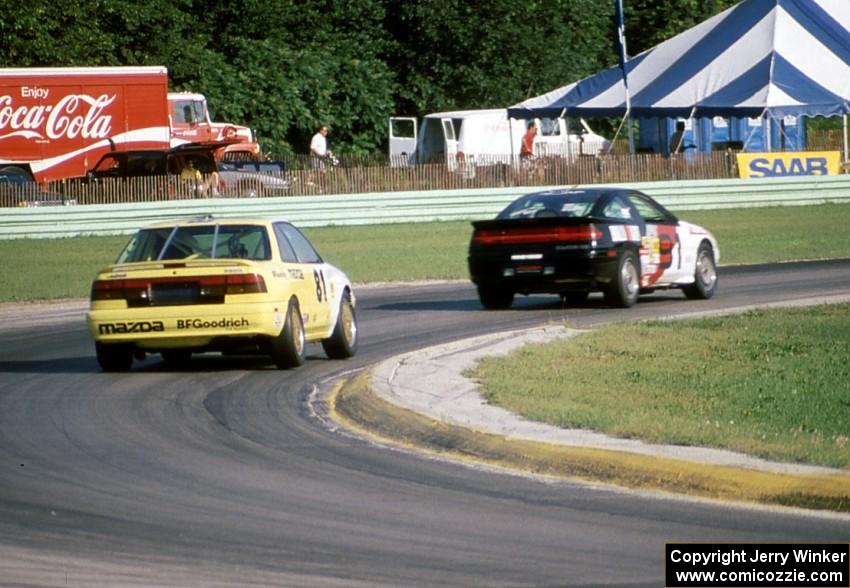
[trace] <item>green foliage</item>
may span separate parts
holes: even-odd
[[[277,155],[306,153],[310,138],[320,124],[330,126],[330,147],[339,152],[367,153],[384,150],[387,117],[393,114],[419,115],[444,109],[503,107],[590,75],[617,62],[613,0],[560,0],[521,2],[503,0],[475,3],[458,0],[338,0],[208,2],[199,0],[33,0],[22,4],[4,0],[0,32],[0,67],[131,65],[164,65],[169,69],[172,89],[204,92],[217,120],[237,122],[256,129],[266,149]],[[625,0],[629,52],[634,54],[683,30],[731,5],[734,0]]]
[[[624,0],[624,14],[628,53],[634,56],[686,30],[740,2],[740,0]]]

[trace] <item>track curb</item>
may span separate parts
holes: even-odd
[[[454,388],[451,397],[442,401],[424,400],[436,405],[426,408],[413,404],[386,389],[386,381],[413,355],[430,354],[442,358],[450,356],[461,346],[486,349],[486,337],[478,337],[391,358],[337,382],[328,399],[329,416],[332,420],[369,438],[393,445],[416,449],[467,462],[473,462],[535,474],[613,485],[632,489],[670,492],[696,497],[739,502],[850,513],[850,474],[842,470],[769,462],[720,450],[672,447],[668,453],[649,445],[645,450],[620,447],[617,439],[609,448],[596,437],[605,437],[592,432],[593,442],[546,441],[545,436],[535,439],[518,437],[507,429],[487,430],[464,422],[464,417],[448,418],[440,412],[452,409],[464,393]],[[427,396],[427,373],[423,371],[425,392],[417,391],[419,396]],[[505,333],[502,338],[514,338],[517,333]],[[431,370],[443,369],[438,365]]]

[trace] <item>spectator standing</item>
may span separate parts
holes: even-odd
[[[314,169],[324,169],[324,160],[331,156],[332,152],[327,149],[327,140],[328,128],[324,125],[319,128],[316,134],[312,137],[310,145],[310,152],[311,164]]]
[[[669,148],[670,153],[673,154],[680,153],[682,149],[682,145],[685,128],[685,121],[677,121],[675,131],[671,137]]]
[[[533,156],[534,146],[534,142],[537,132],[536,122],[528,122],[527,130],[523,137],[521,142],[520,157],[523,160],[528,160]]]

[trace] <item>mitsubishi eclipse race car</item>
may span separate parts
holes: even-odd
[[[280,369],[303,364],[306,342],[321,342],[329,358],[341,359],[353,356],[358,346],[355,298],[349,279],[341,270],[325,262],[304,235],[291,224],[283,220],[257,219],[220,219],[209,216],[185,221],[161,223],[141,229],[132,237],[115,264],[101,270],[92,286],[88,325],[95,342],[97,360],[104,371],[129,371],[134,357],[143,358],[146,353],[159,353],[167,363],[187,362],[193,352],[267,353]]]
[[[632,189],[600,187],[596,188],[557,190],[528,194],[514,201],[493,220],[473,222],[474,231],[470,244],[468,261],[471,280],[476,284],[481,304],[488,309],[503,309],[511,306],[515,294],[548,293],[560,294],[565,302],[580,303],[593,291],[602,290],[609,305],[631,307],[642,293],[667,288],[681,288],[688,298],[705,299],[714,296],[718,281],[716,268],[719,257],[718,243],[705,228],[680,220],[647,195]]]

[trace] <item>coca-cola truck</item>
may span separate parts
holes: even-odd
[[[169,94],[167,68],[160,66],[132,67],[85,67],[0,69],[0,173],[25,175],[40,183],[83,176],[108,152],[153,149],[166,150],[173,146],[189,143],[215,144],[253,142],[253,133],[244,126],[210,122],[205,98],[201,94],[178,93]]]
[[[0,69],[0,171],[15,172],[30,176],[40,183],[66,178],[83,176],[108,151],[136,149],[167,149],[171,143],[168,107],[168,79],[166,67],[142,67],[95,67]]]

